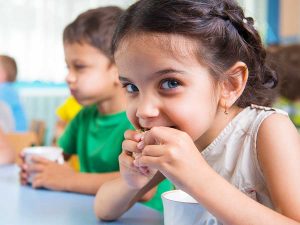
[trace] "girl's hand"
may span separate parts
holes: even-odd
[[[138,145],[141,145],[141,141],[144,134],[137,131],[127,130],[124,135],[125,139],[122,144],[122,148],[123,150],[119,157],[120,171],[121,175],[124,179],[130,188],[136,189],[140,189],[146,185],[153,177],[156,174],[157,170],[150,170],[145,167],[140,167],[135,164],[141,156],[141,147],[138,147]]]
[[[172,128],[164,127],[154,127],[145,133],[143,143],[144,147],[142,151],[142,156],[137,159],[137,166],[145,166],[150,168],[159,170],[165,177],[169,179],[180,189],[185,190],[193,185],[193,181],[201,176],[201,171],[207,171],[202,169],[210,167],[203,158],[189,135],[181,131]]]
[[[67,191],[68,181],[72,180],[75,174],[75,172],[69,165],[65,164],[62,165],[52,161],[39,157],[32,157],[32,164],[28,165],[26,169],[27,173],[31,173],[33,172],[35,173],[34,178],[32,182],[32,187],[34,188],[38,188],[42,187],[58,191]]]

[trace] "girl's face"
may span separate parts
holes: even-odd
[[[119,70],[120,80],[127,92],[128,102],[127,111],[127,115],[132,124],[138,129],[149,129],[155,126],[163,126],[176,128],[189,134],[195,142],[200,137],[206,134],[213,128],[215,119],[218,112],[218,101],[219,85],[211,75],[206,67],[200,64],[195,55],[192,53],[195,48],[195,44],[187,41],[184,37],[178,36],[169,36],[166,38],[148,35],[127,37],[121,44],[115,55],[116,63]]]
[[[64,49],[66,62],[68,69],[68,74],[66,78],[71,94],[75,97],[78,102],[83,105],[88,105],[101,102],[113,95],[115,86],[114,85],[116,78],[116,76],[111,72],[114,71],[110,69],[110,60],[96,48],[90,45],[85,43],[81,44],[77,43],[70,44],[68,43],[64,43]]]

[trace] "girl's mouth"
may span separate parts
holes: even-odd
[[[140,130],[142,132],[144,132],[149,131],[152,127],[151,128],[147,128],[141,127],[141,128],[137,130]],[[179,129],[175,126],[165,126],[167,127],[175,129]]]

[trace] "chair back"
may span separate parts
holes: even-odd
[[[19,153],[26,147],[34,146],[39,145],[38,138],[36,133],[31,131],[27,131],[29,132],[12,132],[6,133],[6,137],[8,141],[16,153],[16,161],[17,163],[20,161],[19,157]]]

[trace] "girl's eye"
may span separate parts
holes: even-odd
[[[161,88],[164,89],[172,89],[176,88],[181,84],[176,80],[166,80],[161,83]]]
[[[125,90],[129,93],[134,93],[139,91],[137,87],[135,85],[131,84],[124,84],[123,87],[127,89]]]

